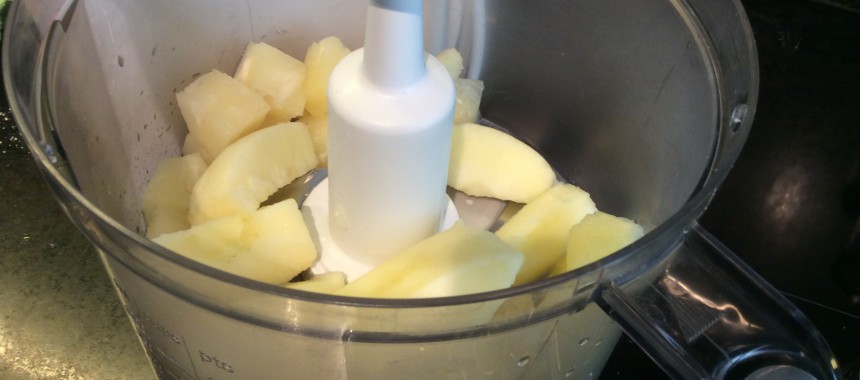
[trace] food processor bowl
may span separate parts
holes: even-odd
[[[423,299],[361,299],[305,292],[257,282],[207,267],[157,245],[142,236],[145,226],[140,209],[140,197],[160,159],[178,156],[187,130],[176,104],[175,93],[212,68],[232,74],[248,41],[264,41],[302,60],[308,44],[334,34],[353,50],[362,44],[365,3],[349,1],[73,0],[57,1],[17,0],[10,12],[3,49],[3,74],[12,107],[28,145],[63,209],[96,247],[158,377],[168,379],[372,378],[559,379],[598,377],[623,328],[671,376],[679,378],[760,378],[791,375],[800,378],[839,378],[839,368],[822,337],[794,307],[696,223],[741,150],[754,114],[758,84],[756,52],[746,17],[738,1],[686,0],[529,1],[425,0],[426,49],[432,54],[453,46],[464,54],[467,76],[485,81],[480,121],[506,130],[539,150],[563,178],[589,191],[600,210],[637,220],[648,231],[641,240],[597,262],[559,276],[508,289],[465,296]]]

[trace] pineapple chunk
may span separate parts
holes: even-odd
[[[198,153],[177,158],[169,158],[160,162],[142,197],[142,210],[147,227],[146,236],[152,238],[167,233],[188,229],[190,225],[187,217],[192,188],[207,167],[204,161]]]
[[[221,270],[258,281],[274,284],[283,284],[311,266],[317,258],[315,247],[295,200],[289,199],[279,203],[261,208],[253,213],[243,214],[218,219],[181,231],[158,236],[153,241],[180,254],[202,263]]]
[[[459,51],[454,48],[449,48],[439,53],[436,57],[445,67],[453,79],[459,78],[463,75],[464,69],[464,64],[462,56]]]
[[[532,282],[546,275],[552,270],[555,263],[565,255],[570,228],[581,221],[585,216],[596,211],[596,207],[589,194],[576,186],[568,184],[557,184],[526,205],[495,232],[498,237],[524,254],[525,260],[516,278],[515,285]]]
[[[599,211],[585,217],[582,221],[570,229],[566,256],[567,270],[573,270],[596,261],[617,251],[636,241],[644,235],[644,231],[641,226],[629,219],[615,216]]]
[[[561,274],[568,272],[567,265],[567,259],[566,254],[558,259],[548,273],[546,277],[554,277]]]
[[[305,108],[311,115],[320,116],[327,114],[327,89],[330,75],[336,64],[351,51],[343,45],[342,41],[336,37],[328,37],[320,41],[313,43],[307,51],[304,63],[307,69],[307,77],[305,87],[305,93],[307,97]]]
[[[182,154],[185,156],[195,154],[199,154],[203,160],[207,165],[211,163],[214,158],[214,155],[202,146],[195,134],[190,133],[187,134],[182,147]]]
[[[462,78],[464,67],[463,59],[459,51],[453,48],[449,48],[439,53],[436,57],[445,67],[454,81],[456,94],[456,100],[454,116],[454,124],[473,123],[477,122],[479,114],[479,109],[481,98],[484,88],[483,82],[479,80]]]
[[[279,189],[317,166],[318,161],[310,135],[305,124],[296,122],[280,124],[254,132],[230,145],[215,159],[193,188],[190,203],[189,220],[193,226],[216,218],[252,212],[258,208],[260,204]]]
[[[320,116],[307,115],[301,119],[307,125],[312,138],[319,161],[319,167],[327,167],[328,151],[328,136],[327,119],[326,115]]]
[[[305,93],[304,89],[306,72],[304,63],[281,51],[265,43],[251,43],[247,47],[234,76],[238,80],[262,96],[271,108],[270,114],[275,117],[287,120],[303,115],[305,104]]]
[[[257,129],[270,108],[262,97],[235,79],[216,70],[201,76],[176,95],[177,103],[191,133],[196,135],[195,143],[215,158],[226,146]]]
[[[551,187],[556,179],[554,171],[541,155],[524,143],[499,130],[484,126],[469,123],[454,126],[452,134],[451,156],[448,175],[448,185],[469,195],[489,197],[523,203],[527,203]]]
[[[187,133],[181,149],[183,155],[200,154],[200,144],[197,140],[196,137],[192,137],[192,133]]]
[[[278,124],[287,123],[291,122],[292,118],[288,118],[286,119],[275,116],[271,113],[266,116],[260,125],[260,129],[267,128]]]
[[[369,272],[348,284],[335,293],[347,296],[389,298],[421,298],[454,296],[495,290],[510,287],[523,261],[521,254],[489,232],[468,226],[459,221],[449,229],[421,241],[393,256],[380,264]]]
[[[305,291],[321,293],[332,293],[340,289],[346,285],[346,275],[342,272],[329,272],[316,275],[309,279],[304,281],[288,283],[284,285],[286,287]]]
[[[457,78],[454,82],[456,94],[454,118],[454,124],[474,123],[478,120],[480,103],[482,95],[484,89],[484,85],[482,81],[473,79]]]

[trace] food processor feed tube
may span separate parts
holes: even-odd
[[[367,12],[365,46],[344,58],[333,71],[329,84],[329,175],[328,226],[330,239],[325,234],[326,225],[320,227],[323,246],[321,266],[327,271],[345,271],[351,280],[394,253],[439,231],[448,202],[445,192],[446,186],[455,95],[452,79],[442,64],[423,50],[423,2],[419,0],[370,0]]]

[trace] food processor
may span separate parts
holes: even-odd
[[[839,378],[839,367],[822,338],[803,315],[695,222],[738,156],[755,112],[757,84],[755,49],[743,11],[737,1],[672,0],[660,1],[425,1],[426,51],[433,53],[456,46],[466,58],[467,76],[485,81],[481,123],[502,127],[539,150],[563,178],[589,191],[600,209],[635,219],[647,229],[646,237],[605,259],[563,275],[509,289],[466,296],[408,300],[361,299],[310,293],[259,283],[208,268],[143,239],[139,197],[159,160],[179,154],[185,131],[173,94],[212,67],[231,73],[248,41],[265,41],[299,58],[309,43],[336,34],[351,48],[361,47],[364,3],[340,1],[147,1],[72,0],[59,2],[18,0],[9,15],[3,52],[4,81],[24,137],[64,210],[98,250],[154,368],[160,378],[430,378],[552,379],[597,377],[623,328],[669,375],[680,378]]]

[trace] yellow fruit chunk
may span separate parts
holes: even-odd
[[[522,254],[503,242],[491,233],[458,222],[450,228],[413,245],[388,259],[364,275],[354,280],[336,293],[347,296],[389,298],[422,298],[451,296],[490,291],[510,287],[523,261]]]
[[[448,185],[469,195],[489,197],[523,203],[527,203],[552,186],[556,177],[554,171],[542,156],[526,144],[510,135],[496,129],[475,124],[468,123],[454,126],[452,133],[451,156],[448,175]]]
[[[453,48],[449,48],[439,53],[436,57],[445,67],[454,81],[456,94],[454,118],[454,124],[473,123],[477,122],[479,115],[480,102],[484,88],[483,82],[479,80],[462,78],[464,67],[463,59],[459,51]]]
[[[329,272],[316,275],[309,279],[304,281],[288,283],[284,286],[286,287],[305,291],[321,293],[332,293],[340,289],[346,285],[346,275],[342,272]]]
[[[261,96],[235,79],[216,70],[201,76],[176,95],[179,108],[187,124],[190,133],[195,135],[195,144],[214,158],[227,146],[242,137],[258,129],[263,119],[271,108]]]
[[[203,174],[192,190],[189,213],[189,220],[193,226],[216,218],[252,212],[258,208],[260,204],[279,189],[317,166],[318,162],[311,137],[305,124],[295,122],[280,124],[259,130],[233,143],[220,154]]]
[[[319,167],[327,167],[328,151],[328,136],[327,119],[326,115],[320,116],[307,115],[300,120],[307,124],[310,133],[313,140],[315,150],[319,160]]]
[[[453,79],[459,78],[463,75],[464,69],[464,64],[462,56],[460,52],[454,48],[449,48],[439,53],[436,57],[445,67]]]
[[[307,71],[307,77],[305,87],[305,93],[307,97],[305,108],[311,115],[318,116],[326,115],[327,109],[327,90],[329,78],[332,71],[337,63],[351,51],[344,46],[341,40],[336,37],[328,37],[320,41],[313,43],[308,50],[304,61]]]
[[[206,150],[198,140],[195,134],[190,133],[187,134],[183,144],[182,150],[182,154],[186,156],[194,154],[199,154],[203,160],[207,165],[211,163],[214,158],[214,154]]]
[[[524,254],[525,260],[516,278],[515,284],[519,285],[537,280],[546,275],[552,270],[554,264],[565,255],[570,228],[578,223],[587,215],[596,211],[596,207],[589,194],[578,187],[568,184],[557,184],[527,204],[495,232],[498,237]]]
[[[603,258],[623,248],[642,237],[644,233],[643,228],[631,220],[598,211],[585,217],[582,221],[570,229],[567,245],[567,270],[573,270]]]
[[[259,281],[274,284],[284,284],[312,265],[317,256],[314,244],[295,201],[290,199],[262,208],[254,212],[222,218],[198,225],[187,230],[161,235],[153,241],[180,254],[206,265],[231,273]]]
[[[484,87],[483,81],[472,79],[458,78],[454,80],[456,94],[454,118],[454,124],[474,123],[478,120],[480,103]]]
[[[286,119],[275,116],[271,113],[269,113],[260,124],[260,129],[267,128],[278,124],[287,123],[291,122],[292,118],[286,118]]]
[[[288,120],[303,114],[305,105],[305,84],[306,72],[304,63],[281,51],[265,43],[252,43],[247,46],[234,77],[248,87],[260,94],[271,107],[270,114],[275,117]]]
[[[207,167],[204,161],[198,153],[176,158],[168,158],[160,162],[142,197],[142,210],[147,227],[146,237],[151,238],[167,233],[188,229],[190,225],[187,217],[192,188]]]

